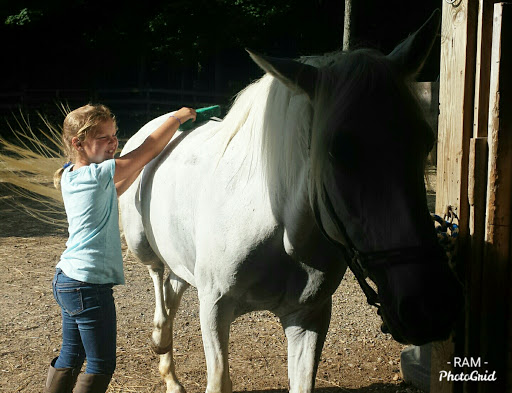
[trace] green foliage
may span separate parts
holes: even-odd
[[[182,80],[197,80],[197,73],[203,73],[204,78],[213,78],[213,64],[223,69],[235,83],[236,75],[231,78],[232,71],[251,64],[243,48],[247,47],[268,54],[288,56],[325,52],[339,47],[340,36],[324,18],[328,14],[316,0],[163,0],[127,2],[119,0],[19,0],[8,4],[0,5],[0,18],[5,22],[0,27],[0,44],[10,60],[4,63],[4,75],[12,75],[0,83],[3,89],[16,89],[21,83],[28,86],[37,85],[75,87],[108,85],[112,86],[152,84],[147,77],[158,78],[158,86],[164,86],[163,78],[173,85],[180,83],[178,73],[188,73]],[[334,4],[339,0],[323,0]],[[20,84],[16,78],[24,78]]]
[[[218,0],[214,1],[201,0],[192,2],[186,1],[162,2],[147,23],[147,28],[152,46],[151,50],[159,56],[165,56],[181,63],[200,60],[217,53],[224,48],[260,47],[277,42],[287,29],[299,34],[310,32],[318,33],[311,25],[300,23],[304,19],[301,15],[309,15],[315,8],[315,2],[310,2],[287,0]]]
[[[22,8],[18,14],[12,15],[7,16],[5,20],[5,25],[16,25],[21,26],[26,25],[42,17],[43,13],[38,10],[30,10],[27,8]]]

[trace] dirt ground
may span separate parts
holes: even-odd
[[[59,309],[52,296],[51,283],[55,265],[65,245],[66,231],[41,222],[11,207],[12,197],[5,189],[0,188],[0,392],[42,392],[49,362],[59,351],[61,329]],[[317,376],[316,385],[318,392],[331,393],[345,392],[356,393],[380,392],[385,393],[420,393],[401,380],[399,373],[399,357],[402,346],[380,331],[380,322],[375,309],[367,305],[363,294],[352,274],[347,274],[334,296],[333,315]],[[158,372],[158,356],[151,352],[149,341],[152,325],[154,298],[152,284],[146,269],[130,255],[125,260],[126,285],[115,288],[118,317],[118,365],[108,392],[166,392]],[[288,389],[286,340],[278,319],[269,312],[256,312],[241,317],[232,324],[230,344],[230,368],[234,391],[272,392],[284,392]],[[206,385],[206,370],[199,324],[197,292],[192,287],[185,294],[175,322],[175,347],[174,352],[178,376],[188,393],[204,392]]]

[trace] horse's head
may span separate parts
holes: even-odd
[[[420,108],[409,87],[409,82],[422,66],[431,48],[439,27],[440,15],[438,10],[423,26],[386,56],[371,50],[359,50],[305,62],[270,58],[251,54],[254,60],[264,69],[293,89],[300,89],[308,95],[314,110],[310,140],[310,203],[320,230],[332,241],[344,248],[348,260],[353,260],[351,268],[365,272],[377,286],[381,315],[391,334],[397,341],[417,344],[447,338],[462,304],[462,290],[448,266],[444,253],[438,244],[427,205],[424,178],[425,159],[434,143],[434,136]]]

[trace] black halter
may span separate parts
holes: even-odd
[[[347,262],[348,266],[355,276],[366,297],[369,304],[380,308],[379,296],[375,290],[370,286],[366,280],[368,269],[379,268],[391,265],[409,263],[416,263],[418,256],[425,255],[425,248],[420,246],[362,253],[356,248],[348,235],[345,227],[338,217],[324,185],[323,189],[325,197],[325,206],[330,219],[332,220],[337,230],[341,235],[343,242],[339,242],[330,237],[322,226],[318,203],[314,202],[313,207],[314,218],[321,232],[332,244],[341,249]]]

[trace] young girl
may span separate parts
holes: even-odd
[[[195,109],[182,108],[169,117],[160,127],[150,134],[141,146],[122,157],[114,159],[118,143],[116,135],[117,128],[115,118],[108,108],[102,105],[86,105],[71,112],[66,116],[63,126],[63,142],[70,161],[55,173],[54,181],[57,188],[61,188],[69,226],[69,238],[56,270],[53,285],[54,296],[62,311],[62,344],[60,355],[51,362],[44,393],[71,393],[76,382],[75,393],[105,393],[116,365],[116,314],[112,289],[113,285],[124,283],[123,266],[118,218],[117,196],[121,195],[134,181],[144,166],[161,152],[183,122],[196,117]],[[85,358],[87,362],[85,373],[77,377]]]

